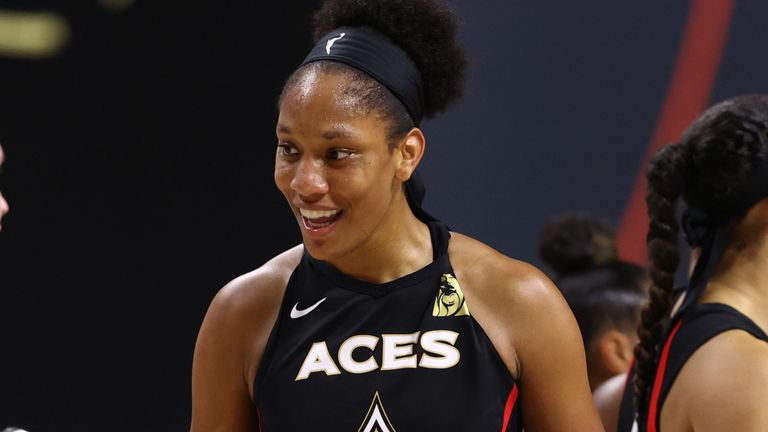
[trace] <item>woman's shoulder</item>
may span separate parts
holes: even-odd
[[[578,336],[577,327],[567,304],[551,280],[533,265],[508,257],[482,242],[457,233],[453,233],[449,251],[454,271],[465,296],[470,312],[484,330],[514,377],[520,377],[522,363],[526,357],[539,361],[531,353],[552,351],[551,347],[556,346],[552,341],[562,336],[563,332]]]
[[[759,339],[744,331],[733,329],[719,334],[708,341],[693,353],[681,370],[672,387],[665,403],[674,406],[685,405],[683,411],[689,413],[689,420],[695,424],[724,424],[718,422],[728,422],[733,426],[732,430],[762,430],[768,420],[768,413],[763,409],[768,403],[768,394],[765,390],[768,386],[768,343]],[[714,391],[700,391],[703,387]],[[760,424],[761,428],[751,429]]]
[[[301,259],[303,251],[303,245],[298,245],[276,256],[257,269],[236,277],[218,291],[209,305],[206,317],[219,323],[225,329],[242,326],[247,322],[248,327],[252,326],[262,319],[269,321],[272,317],[276,317],[285,289],[292,274]],[[267,322],[260,324],[266,326]]]
[[[299,263],[303,253],[303,245],[298,245],[274,257],[258,268],[235,278],[221,288],[214,298],[211,307],[221,307],[240,310],[264,307],[266,302],[279,301],[286,286],[293,272]]]
[[[698,402],[706,404],[711,399],[726,398],[731,397],[749,399],[744,396],[751,389],[762,395],[762,401],[768,401],[768,395],[765,391],[768,386],[768,343],[755,337],[743,330],[734,329],[719,334],[706,342],[692,354],[681,370],[674,385],[681,383],[680,387],[688,386],[695,388],[705,385],[709,388],[718,388],[719,392],[708,392],[698,393],[696,397],[701,398]]]
[[[480,241],[462,234],[453,232],[449,252],[452,264],[458,278],[471,288],[476,294],[505,298],[511,296],[516,303],[529,301],[542,296],[546,297],[553,296],[560,297],[559,292],[550,279],[536,267],[526,262],[509,257]]]

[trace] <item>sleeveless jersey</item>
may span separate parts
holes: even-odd
[[[632,382],[630,377],[627,383],[622,401],[618,428],[619,432],[643,431],[648,432],[656,432],[660,430],[660,414],[665,400],[676,378],[687,361],[696,350],[717,335],[730,330],[743,330],[761,340],[768,342],[768,335],[749,318],[730,306],[716,303],[696,304],[673,324],[662,349],[651,393],[648,412],[640,416],[638,422],[641,427],[634,425],[635,417],[632,396]]]
[[[272,330],[254,383],[260,430],[265,432],[300,431],[405,432],[430,430],[447,432],[522,431],[517,401],[518,387],[487,336],[473,317],[453,271],[447,251],[450,234],[443,224],[432,221],[429,225],[434,253],[433,262],[420,270],[388,283],[372,284],[352,278],[313,258],[306,252],[288,282],[275,326]]]

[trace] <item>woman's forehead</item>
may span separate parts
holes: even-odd
[[[293,116],[310,115],[341,118],[359,118],[369,113],[364,96],[341,74],[331,74],[310,72],[295,82],[285,93],[281,100],[279,108],[281,117],[285,115]]]
[[[303,70],[286,92],[286,97],[291,97],[296,101],[303,102],[312,99],[326,97],[329,101],[349,107],[352,102],[356,105],[360,104],[363,91],[357,83],[352,74],[340,70],[332,71],[324,71],[317,68],[308,68]]]

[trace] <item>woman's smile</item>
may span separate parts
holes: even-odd
[[[341,209],[331,210],[314,210],[299,208],[299,210],[303,224],[303,228],[309,235],[316,236],[323,236],[332,231],[335,225],[340,219],[343,213]]]

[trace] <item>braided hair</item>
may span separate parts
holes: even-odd
[[[675,274],[680,260],[676,206],[679,198],[683,198],[686,204],[714,214],[726,214],[734,204],[738,194],[746,189],[757,168],[768,155],[768,95],[747,95],[730,99],[715,105],[706,111],[688,127],[679,143],[668,145],[659,150],[651,161],[647,172],[648,188],[646,199],[650,223],[647,238],[651,284],[648,302],[641,312],[641,321],[638,331],[640,342],[635,349],[636,375],[634,385],[635,405],[638,413],[644,413],[648,406],[650,389],[655,375],[662,335],[668,323],[674,300],[672,294]],[[729,244],[734,241],[731,229],[727,237]]]

